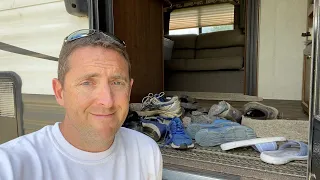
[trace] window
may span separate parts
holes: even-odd
[[[206,33],[215,32],[222,31],[233,30],[234,28],[234,26],[232,25],[222,25],[218,26],[214,26],[202,27],[201,29],[201,33]]]
[[[190,34],[199,34],[199,28],[187,28],[185,29],[181,29],[171,30],[169,31],[169,35],[175,35]]]
[[[174,10],[170,15],[169,34],[196,34],[203,33],[220,31],[227,30],[232,30],[234,21],[234,5],[227,3],[223,4],[217,4],[185,8]]]

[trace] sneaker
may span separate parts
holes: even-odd
[[[186,116],[182,118],[183,125],[186,129],[191,123],[191,118],[187,116]]]
[[[162,136],[164,136],[167,130],[167,125],[161,122],[161,119],[158,117],[144,117],[146,118],[141,118],[142,125],[143,129],[143,133],[147,135],[153,139],[157,142],[161,139]]]
[[[149,93],[148,96],[144,97],[142,101],[142,107],[141,111],[137,111],[140,117],[141,116],[154,116],[158,115],[164,117],[171,118],[175,117],[179,117],[182,115],[182,111],[180,103],[178,96],[168,97],[164,97],[164,92],[160,92],[162,93],[156,94]]]
[[[214,123],[209,124],[193,123],[189,125],[186,129],[187,132],[189,136],[193,139],[195,139],[195,137],[196,133],[200,131],[201,129],[212,128],[219,128],[227,126],[240,126],[240,124],[238,123],[227,120],[222,119],[218,119],[213,122]]]
[[[192,111],[190,116],[191,118],[191,122],[193,123],[208,124],[209,124],[213,123],[214,120],[218,119],[218,117],[211,117],[211,119],[207,113],[205,113],[197,111]]]
[[[141,111],[142,109],[142,103],[130,103],[129,106],[130,111]]]
[[[140,118],[136,112],[134,111],[129,111],[128,115],[127,115],[126,119],[123,124],[122,127],[124,127],[135,130],[139,132],[143,132],[143,129],[142,124]]]
[[[208,113],[209,117],[212,118],[216,116],[228,119],[229,120],[231,120],[235,122],[241,123],[242,115],[242,113],[238,110],[230,105],[230,104],[225,101],[220,101],[219,104],[216,104],[211,107]]]
[[[194,145],[191,138],[185,131],[181,120],[177,117],[176,117],[172,119],[168,126],[168,131],[166,139],[166,145],[169,145],[169,143],[171,147],[177,149],[186,149],[193,148],[194,146]]]
[[[227,126],[219,128],[208,128],[202,129],[196,133],[195,138],[196,142],[201,146],[206,146],[204,147],[211,146],[215,146],[223,144],[229,142],[252,139],[256,138],[256,135],[253,129],[250,128],[242,125],[238,126]]]
[[[251,117],[255,119],[277,119],[279,112],[276,108],[269,106],[267,106],[263,104],[256,102],[250,102],[244,105],[244,112],[245,116]]]

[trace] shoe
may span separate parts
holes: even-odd
[[[143,133],[147,135],[153,139],[157,142],[161,139],[162,136],[164,136],[167,130],[167,125],[161,122],[161,119],[158,117],[144,117],[146,118],[141,118],[142,125],[143,129]]]
[[[202,129],[196,133],[195,138],[196,142],[201,146],[205,146],[206,147],[211,146],[215,146],[220,145],[224,143],[238,141],[252,139],[256,138],[256,135],[253,129],[250,128],[242,125],[238,126],[227,126],[219,128],[210,128]]]
[[[216,104],[211,107],[208,113],[209,117],[212,118],[216,116],[228,119],[241,124],[242,117],[242,113],[238,110],[230,105],[230,104],[225,101],[220,101],[219,104]]]
[[[162,117],[172,118],[175,117],[179,117],[182,115],[182,111],[180,103],[178,96],[168,97],[164,97],[164,92],[160,92],[162,93],[156,94],[149,93],[148,96],[144,97],[142,101],[142,107],[141,111],[137,111],[140,117],[141,116],[154,116],[158,115]]]
[[[142,103],[130,103],[129,106],[130,111],[141,111],[142,107]]]
[[[186,129],[191,123],[192,125],[191,121],[191,118],[187,116],[186,116],[182,118],[183,125]]]
[[[269,119],[277,119],[278,115],[279,115],[279,111],[275,108],[270,106],[267,106],[261,103],[255,102],[250,102],[244,105],[244,115],[248,117],[251,117],[255,119],[260,119],[264,120]]]
[[[230,121],[228,120],[218,119],[213,122],[214,123],[209,124],[193,123],[189,125],[186,129],[187,132],[189,136],[193,139],[195,139],[195,137],[196,133],[202,129],[211,128],[219,128],[227,126],[240,126],[240,124],[235,122]]]
[[[135,130],[139,132],[143,132],[143,129],[142,124],[140,118],[136,112],[134,111],[129,111],[125,121],[124,122],[122,126],[123,127],[124,127]]]
[[[186,95],[181,95],[179,98],[181,105],[184,109],[189,110],[194,110],[198,109],[199,105],[195,100],[195,99],[190,97]]]
[[[194,148],[194,145],[191,138],[185,131],[180,118],[176,117],[172,119],[168,126],[168,132],[166,138],[166,143],[164,144],[169,145],[169,143],[171,147],[177,149],[187,149]]]
[[[210,118],[207,113],[205,113],[197,111],[192,111],[190,116],[191,118],[191,122],[194,123],[206,124],[210,124],[213,123],[214,120],[218,119],[218,117],[214,117]]]

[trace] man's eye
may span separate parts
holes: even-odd
[[[122,85],[123,83],[119,81],[114,81],[113,84],[116,85]]]
[[[81,85],[85,85],[86,86],[92,84],[88,81],[84,81],[86,82],[82,82]]]

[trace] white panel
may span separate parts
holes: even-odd
[[[55,3],[52,3],[29,7],[0,12],[0,41],[6,43],[21,47],[30,50],[54,56],[57,56],[62,42],[63,38],[73,31],[77,29],[84,28],[88,28],[88,18],[84,17],[80,18],[75,16],[70,15],[66,12],[63,1]]]
[[[304,42],[305,38],[301,37],[301,33],[306,31],[306,27],[307,1],[297,0],[261,0],[260,33],[259,51],[258,84],[258,95],[264,98],[271,99],[301,100],[303,56]]]
[[[271,85],[274,81],[274,63],[275,65],[274,50],[275,29],[276,9],[276,0],[261,0],[260,20],[260,24],[259,31],[260,29],[259,41],[259,45],[258,49],[259,49],[258,72],[258,96],[265,98],[271,98],[272,100],[273,95],[273,91]]]
[[[60,1],[61,2],[50,3],[4,11],[0,11],[0,41],[9,44],[47,55],[58,57],[64,37],[77,29],[88,28],[88,19],[84,17],[80,18],[68,14],[65,9],[64,2]],[[0,71],[9,70],[17,72],[23,80],[22,93],[39,94],[53,94],[51,83],[52,78],[57,77],[57,62],[6,52],[0,50]]]
[[[62,1],[64,0],[0,0],[0,11],[3,10],[9,10],[13,8],[18,8],[30,6],[34,6],[42,4],[54,2]]]
[[[15,0],[14,3],[13,7],[15,8],[19,8],[29,6],[33,6],[42,4],[47,3],[55,2],[60,1],[64,1],[62,0]]]
[[[0,11],[3,10],[7,9],[11,9],[13,7],[14,1],[15,0],[0,0]]]

